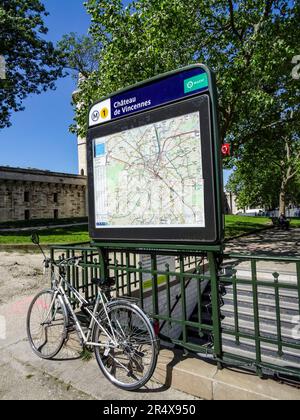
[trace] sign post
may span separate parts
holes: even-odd
[[[221,250],[224,230],[223,215],[223,195],[221,161],[221,146],[218,133],[216,92],[214,76],[206,66],[194,65],[146,81],[118,92],[102,99],[91,107],[89,115],[88,149],[89,209],[90,236],[97,245],[108,247],[152,247],[182,249],[210,249]]]

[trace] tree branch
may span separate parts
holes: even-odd
[[[272,7],[274,3],[274,0],[267,0],[266,3],[266,5],[264,15],[264,20],[268,18],[272,10]]]
[[[278,162],[274,160],[271,160],[272,163],[277,166],[282,170],[283,170],[283,165]]]
[[[233,2],[232,0],[228,0],[228,2],[230,14],[231,27],[234,33],[239,39],[240,40],[242,40],[241,34],[240,34],[235,25],[234,10]]]

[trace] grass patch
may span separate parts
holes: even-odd
[[[41,242],[41,244],[71,244],[89,242],[90,240],[87,226],[70,226],[72,227],[50,228],[39,231]],[[270,219],[266,217],[227,216],[226,217],[226,228],[225,233],[226,239],[249,233],[249,234],[257,230],[265,228],[271,223]],[[21,232],[11,232],[0,234],[0,244],[9,245],[19,244],[24,245],[31,244],[31,236],[30,232]],[[291,225],[293,227],[300,227],[300,219],[293,219]]]
[[[91,359],[92,361],[93,356],[93,352],[90,351],[86,348],[84,348],[80,354],[80,357],[82,361],[89,362]]]
[[[300,227],[300,218],[292,218],[291,221],[291,227]]]
[[[229,215],[231,216],[226,216],[226,222],[225,235],[226,239],[230,239],[230,238],[249,233],[253,232],[257,230],[266,228],[267,226],[271,224],[271,219],[264,217],[257,217],[237,216],[233,216]]]
[[[74,226],[70,227],[56,228],[51,228],[39,231],[40,241],[41,239],[41,244],[61,244],[78,243],[89,242],[90,240],[88,232],[88,228],[84,226]],[[21,232],[7,232],[0,234],[0,244],[10,245],[19,244],[26,245],[31,244],[31,232]]]
[[[150,279],[143,282],[143,287],[144,291],[152,288],[152,283],[153,283],[152,279]],[[159,276],[158,275],[157,283],[159,287],[162,284],[166,283],[167,279],[167,276],[163,275]]]

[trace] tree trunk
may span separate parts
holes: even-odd
[[[285,188],[281,190],[280,195],[280,199],[279,204],[280,202],[279,208],[280,214],[285,214],[286,212],[286,192]]]

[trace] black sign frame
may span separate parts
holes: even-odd
[[[212,102],[208,92],[191,98],[181,100],[175,103],[137,114],[89,129],[87,144],[88,177],[89,197],[89,224],[90,236],[95,242],[100,241],[135,243],[194,244],[219,244],[222,239],[222,230],[218,224],[218,211],[216,199],[217,190],[216,185],[216,174],[218,170],[214,156],[221,151],[216,150],[216,143],[214,137],[212,121]],[[139,228],[135,227],[117,228],[102,227],[96,228],[95,213],[94,180],[94,139],[108,136],[115,133],[188,114],[199,111],[201,122],[200,128],[201,132],[203,175],[205,182],[204,194],[205,200],[205,228],[197,227],[172,227],[164,226],[155,228],[144,226]]]

